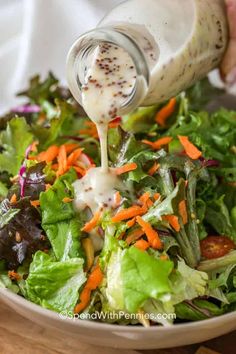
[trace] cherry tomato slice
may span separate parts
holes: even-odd
[[[205,258],[210,259],[218,258],[223,256],[227,254],[231,250],[235,248],[235,244],[232,240],[225,236],[208,236],[200,242],[202,256]]]

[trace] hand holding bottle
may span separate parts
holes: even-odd
[[[225,0],[227,9],[227,13],[229,26],[229,35],[230,37],[229,44],[224,57],[222,61],[220,69],[221,71],[221,75],[224,80],[226,84],[230,86],[236,83],[236,0]]]

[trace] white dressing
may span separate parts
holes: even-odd
[[[120,107],[124,104],[134,88],[135,84],[136,74],[135,68],[132,60],[129,55],[125,52],[123,48],[107,43],[103,43],[95,48],[85,79],[85,83],[82,88],[82,105],[91,120],[96,124],[100,140],[101,150],[101,163],[103,171],[108,171],[107,144],[107,135],[108,123],[118,115]]]
[[[96,168],[91,168],[84,177],[75,181],[73,185],[75,193],[74,205],[76,209],[81,210],[86,209],[84,208],[89,207],[93,213],[100,209],[111,208],[115,207],[115,194],[117,190],[125,189],[122,182],[110,168],[108,172],[103,171],[101,167]]]
[[[118,115],[119,108],[123,105],[131,93],[135,85],[136,74],[135,67],[131,58],[123,48],[111,44],[105,43],[100,45],[94,50],[92,59],[86,74],[85,83],[82,88],[82,103],[83,107],[90,118],[95,124],[102,125],[107,124]]]
[[[129,55],[121,48],[110,44],[104,43],[97,47],[95,51],[86,75],[85,82],[82,91],[82,101],[83,107],[90,118],[96,125],[100,141],[101,153],[101,167],[91,168],[84,177],[74,182],[75,198],[74,204],[76,209],[81,210],[89,207],[93,213],[98,209],[111,208],[115,207],[115,194],[117,190],[125,189],[121,180],[108,165],[107,142],[108,123],[112,120],[119,114],[119,110],[128,98],[135,86],[136,73],[133,62]]]

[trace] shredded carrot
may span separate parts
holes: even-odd
[[[42,124],[46,121],[47,117],[45,113],[41,112],[39,115],[38,119],[37,120],[37,124],[41,125]]]
[[[88,120],[85,122],[85,125],[92,128],[96,128],[96,124],[92,121]]]
[[[129,163],[120,167],[118,167],[115,169],[115,173],[118,175],[134,170],[137,168],[137,164],[135,163]]]
[[[144,231],[141,229],[137,229],[133,231],[128,235],[128,237],[126,239],[126,243],[129,245],[133,242],[137,240],[142,236],[144,235]]]
[[[40,143],[38,141],[34,141],[31,145],[31,150],[32,152],[36,152],[37,150],[37,145]]]
[[[150,197],[150,193],[148,192],[146,192],[142,194],[139,198],[139,200],[142,204],[146,204],[147,201]]]
[[[101,283],[103,279],[103,274],[100,268],[99,264],[97,264],[89,276],[84,288],[81,293],[80,296],[80,303],[77,305],[76,306],[74,312],[77,313],[81,312],[84,308],[86,308],[89,303],[91,294],[91,291],[96,289]]]
[[[152,142],[148,140],[142,140],[142,142],[149,145],[155,150],[159,150],[162,146],[167,145],[171,142],[173,138],[168,136],[164,137],[163,137],[153,142]]]
[[[116,191],[114,198],[115,200],[115,205],[118,206],[120,205],[121,201],[121,196],[119,191]]]
[[[57,156],[59,152],[59,147],[55,145],[51,145],[47,150],[40,153],[36,156],[34,158],[38,160],[40,162],[44,161],[48,163],[53,161]]]
[[[183,223],[184,225],[188,222],[188,218],[186,205],[186,201],[184,200],[183,200],[179,202],[179,213],[182,218]]]
[[[59,166],[58,163],[54,163],[56,164],[52,164],[51,167],[55,172],[57,170]]]
[[[160,149],[163,145],[165,145],[169,144],[172,140],[173,138],[168,136],[166,137],[165,137],[158,139],[155,143],[155,147],[156,149]]]
[[[73,167],[77,173],[81,175],[82,176],[84,176],[86,173],[86,171],[82,168],[78,166],[73,166]]]
[[[78,132],[79,134],[84,135],[88,135],[94,138],[98,138],[98,134],[96,126],[93,122],[87,121],[86,120],[85,125],[89,128],[80,129]]]
[[[40,205],[40,201],[38,200],[32,200],[34,201],[30,201],[30,204],[35,207],[39,206]]]
[[[155,142],[150,141],[145,139],[143,139],[142,142],[147,145],[150,145],[154,150],[155,148]]]
[[[129,219],[134,217],[138,215],[142,215],[146,212],[145,211],[142,207],[135,205],[134,205],[130,207],[125,209],[120,210],[116,215],[112,217],[112,222],[114,222],[114,223]]]
[[[146,212],[148,208],[152,206],[153,204],[153,203],[150,198],[150,194],[149,192],[145,192],[139,199],[140,202],[142,203],[144,211]]]
[[[156,115],[155,119],[158,124],[163,127],[165,126],[166,122],[166,121],[171,115],[174,111],[176,106],[176,102],[177,102],[175,97],[173,98],[171,98],[168,103],[159,110]]]
[[[73,199],[68,197],[65,197],[61,200],[65,203],[68,203],[72,201],[73,201]]]
[[[97,264],[92,272],[89,277],[86,285],[92,290],[94,290],[99,286],[103,279],[103,274],[99,265],[100,264]]]
[[[160,197],[160,193],[155,193],[153,196],[154,200],[158,200]]]
[[[74,308],[74,313],[79,313],[88,306],[90,299],[91,294],[91,290],[86,288],[86,286],[82,291],[80,295],[80,303],[76,305],[75,310]]]
[[[96,227],[99,221],[101,216],[101,212],[100,211],[96,211],[91,220],[87,222],[83,228],[81,230],[85,232],[89,232]]]
[[[81,154],[82,153],[82,149],[80,148],[78,148],[72,152],[71,153],[68,157],[67,160],[67,165],[70,166],[74,165],[77,161],[77,160]]]
[[[133,227],[136,221],[136,217],[134,217],[128,221],[127,222],[126,224],[128,228],[132,227],[132,225]]]
[[[152,200],[149,198],[146,203],[147,207],[149,208],[154,204]]]
[[[151,176],[153,176],[158,169],[159,169],[160,166],[161,165],[156,162],[154,162],[154,163],[150,169],[148,170],[148,174]]]
[[[74,143],[68,143],[64,144],[66,151],[67,154],[71,153],[71,152],[77,148],[78,148],[78,144]]]
[[[153,248],[157,248],[158,249],[162,248],[162,243],[157,232],[155,231],[149,223],[144,220],[139,216],[137,216],[136,220],[141,227],[142,229],[145,233],[148,239],[148,241]]]
[[[49,183],[45,185],[46,191],[50,188],[51,188],[51,183],[50,185]]]
[[[148,248],[150,247],[149,243],[146,241],[142,239],[137,241],[134,243],[134,246],[139,249],[144,251]]]
[[[163,260],[168,260],[170,258],[166,255],[160,255],[160,259]]]
[[[87,135],[92,137],[96,139],[97,137],[97,139],[99,138],[98,133],[95,129],[81,129],[79,132],[80,135]]]
[[[17,200],[17,197],[15,193],[11,196],[10,201],[11,204],[16,204]]]
[[[201,157],[202,153],[195,145],[190,142],[188,137],[186,136],[178,136],[180,142],[184,148],[184,149],[186,153],[191,159],[195,160]]]
[[[20,280],[21,279],[21,275],[13,270],[12,271],[8,271],[8,277],[13,280]]]
[[[68,168],[67,167],[67,158],[65,145],[61,145],[59,149],[58,155],[57,157],[58,163],[58,167],[57,176],[61,176],[62,175],[66,172]]]
[[[172,226],[174,230],[178,232],[180,229],[180,225],[178,219],[178,217],[174,215],[164,215],[163,218],[165,220]]]

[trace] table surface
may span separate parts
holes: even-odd
[[[75,339],[62,336],[61,332],[51,329],[46,329],[22,317],[14,312],[5,305],[0,302],[0,354],[86,354],[116,354],[120,353],[125,354],[207,354],[215,354],[219,353],[224,354],[235,354],[236,332],[202,343],[183,347],[168,349],[142,351],[124,350],[119,350],[107,348],[95,347],[94,345],[81,343]]]

